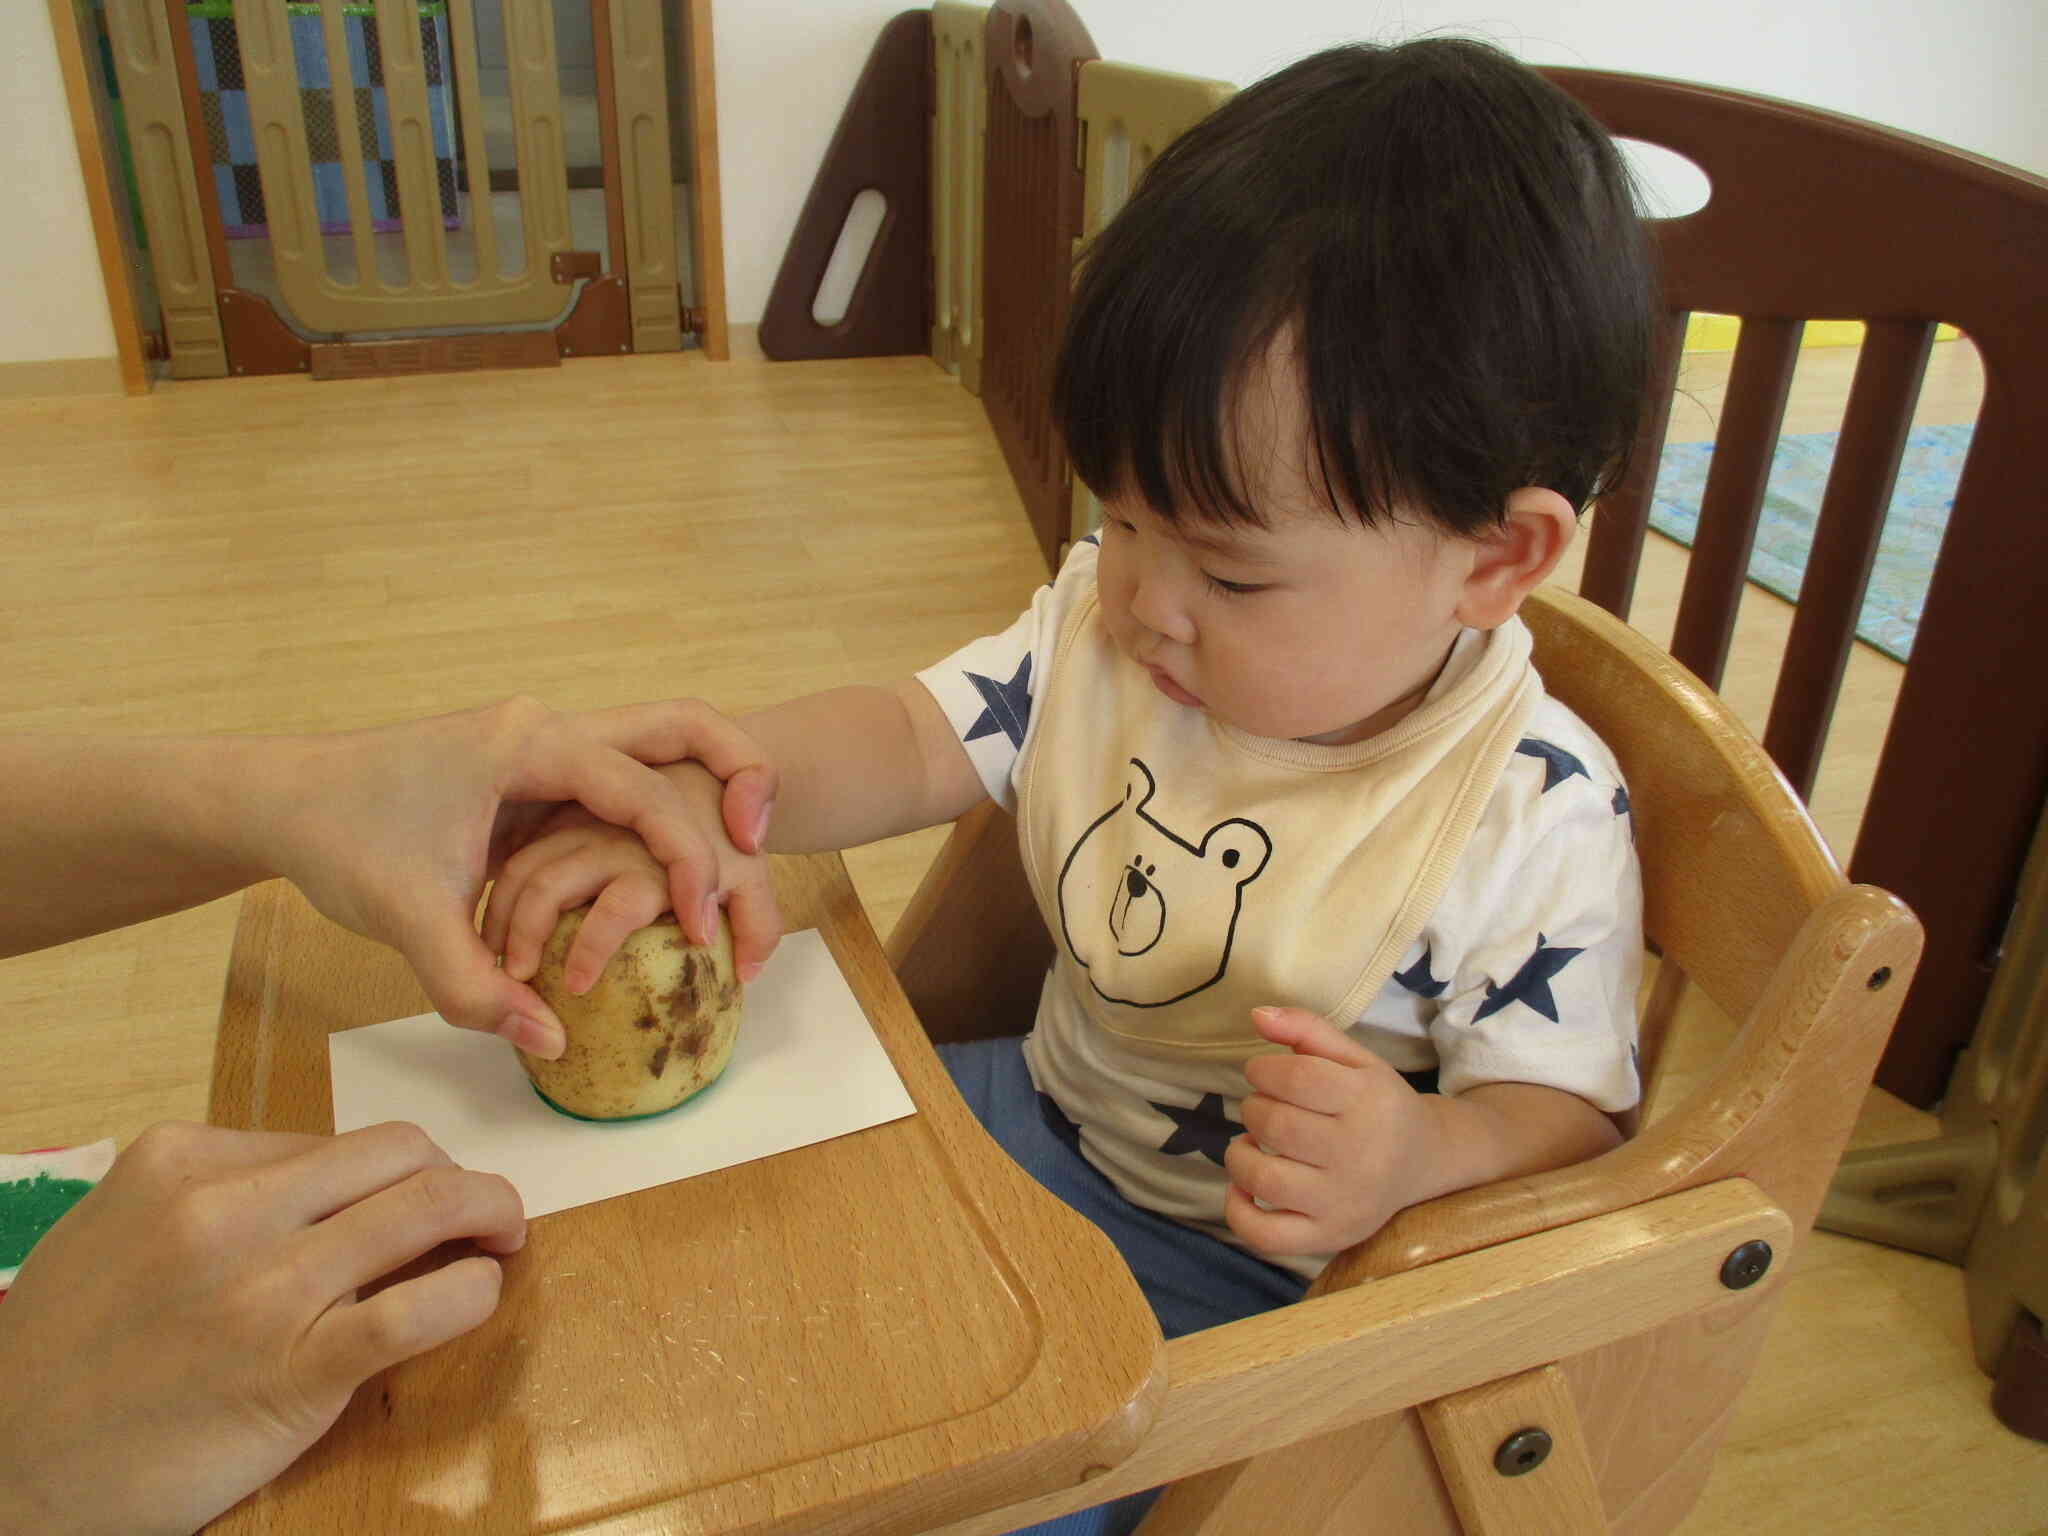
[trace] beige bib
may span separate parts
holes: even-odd
[[[1520,619],[1482,636],[1477,655],[1456,679],[1394,728],[1365,741],[1337,748],[1253,737],[1161,697],[1145,672],[1116,651],[1091,590],[1068,618],[1034,702],[1033,729],[1017,772],[1022,853],[1035,896],[1056,943],[1056,978],[1102,1030],[1144,1054],[1241,1062],[1269,1046],[1252,1028],[1250,1009],[1270,1003],[1306,1007],[1344,1024],[1359,1015],[1388,979],[1432,912],[1540,692]]]

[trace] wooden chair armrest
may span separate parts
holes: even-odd
[[[962,1041],[1028,1033],[1053,949],[1024,874],[1014,819],[992,802],[985,802],[961,817],[893,930],[886,947],[887,956],[928,1035],[936,1042]]]
[[[1773,1298],[1789,1266],[1775,1263],[1756,1286],[1731,1291],[1718,1276],[1731,1249],[1751,1240],[1789,1247],[1793,1227],[1785,1213],[1749,1182],[1732,1178],[1553,1232],[1450,1259],[1431,1273],[1390,1276],[1384,1283],[1308,1300],[1167,1342],[1166,1390],[1150,1430],[1130,1457],[1078,1486],[947,1525],[927,1536],[990,1536],[1326,1434],[1683,1320],[1692,1326],[1753,1309]]]
[[[1816,908],[1799,931],[1723,1061],[1688,1099],[1618,1148],[1579,1165],[1471,1189],[1407,1208],[1371,1238],[1338,1256],[1311,1292],[1321,1294],[1601,1215],[1728,1177],[1748,1178],[1791,1216],[1798,1235],[1809,1229],[1861,1105],[1918,960],[1923,936],[1919,920],[1897,898],[1873,886],[1846,886]]]

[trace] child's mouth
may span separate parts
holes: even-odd
[[[1149,665],[1145,668],[1159,691],[1171,700],[1186,707],[1203,708],[1203,701],[1182,687],[1161,668]]]

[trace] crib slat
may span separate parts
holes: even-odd
[[[1071,520],[1069,469],[1052,427],[1049,400],[1054,360],[1071,289],[1075,243],[1080,235],[1083,195],[1075,82],[1077,66],[1099,56],[1085,27],[1064,0],[1006,0],[991,10],[984,42],[988,67],[984,217],[982,399],[1049,567],[1057,566]]]
[[[1731,369],[1722,424],[1717,436],[1702,499],[1698,527],[1671,647],[1673,653],[1713,688],[1720,685],[1803,328],[1803,321],[1773,317],[1744,317]]]
[[[1596,507],[1579,593],[1625,620],[1630,610],[1664,438],[1667,433],[1689,312],[1678,310],[1665,313],[1656,340],[1646,406],[1623,482]]]
[[[1802,797],[1810,797],[1904,449],[1935,329],[1930,321],[1878,320],[1869,322],[1824,495],[1765,737],[1765,747]]]

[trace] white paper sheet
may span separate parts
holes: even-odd
[[[510,1046],[500,1039],[450,1027],[436,1014],[420,1015],[329,1036],[336,1133],[395,1119],[417,1122],[461,1166],[500,1173],[517,1186],[530,1218],[809,1145],[914,1113],[913,1103],[816,929],[786,934],[762,974],[746,990],[745,1011],[732,1059],[720,1080],[668,1114],[651,1119],[605,1124],[570,1119],[539,1100]]]

